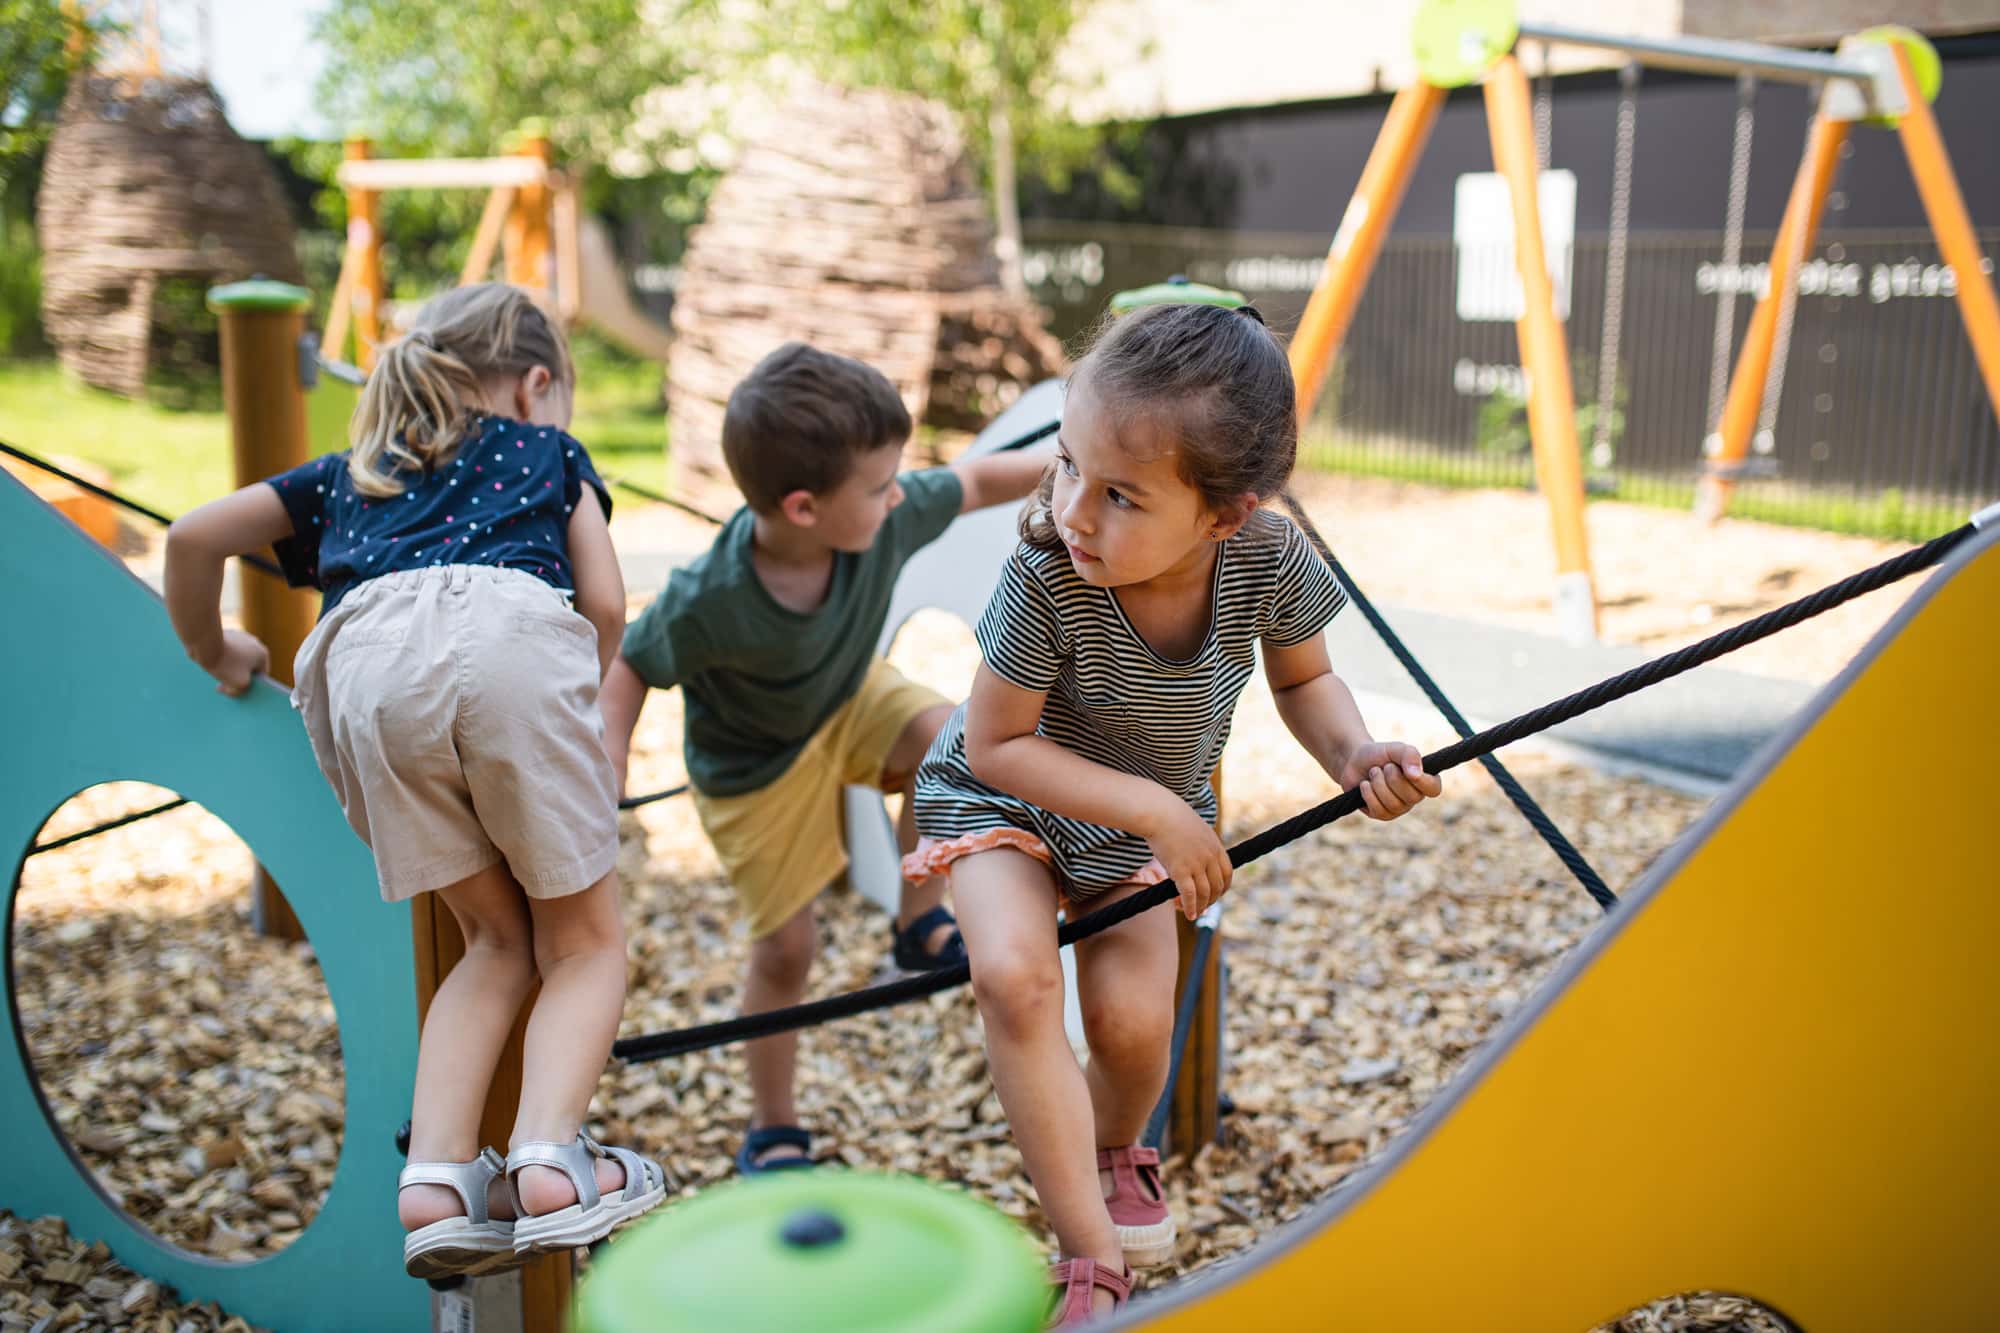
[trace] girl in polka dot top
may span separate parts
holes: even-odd
[[[291,582],[323,591],[321,618],[295,659],[293,696],[322,769],[352,826],[373,851],[384,900],[437,892],[458,923],[468,950],[435,993],[420,1040],[408,1165],[397,1185],[407,1270],[420,1277],[493,1272],[539,1252],[585,1245],[665,1198],[662,1168],[626,1149],[600,1147],[580,1129],[622,1011],[626,963],[617,885],[616,781],[604,749],[596,689],[622,635],[625,596],[607,525],[610,500],[583,446],[568,434],[575,374],[561,330],[517,288],[482,283],[428,302],[408,336],[383,349],[350,428],[351,446],[197,509],[170,530],[166,575],[168,610],[191,657],[236,696],[269,664],[264,644],[219,620],[224,560],[270,544]],[[479,1141],[478,1125],[499,1051],[535,980],[542,984],[526,1029],[522,1093],[505,1157]],[[386,915],[384,933],[408,930]]]

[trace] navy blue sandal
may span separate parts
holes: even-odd
[[[816,1165],[810,1156],[811,1134],[796,1125],[775,1125],[750,1128],[735,1158],[735,1164],[740,1175],[751,1176],[785,1170],[809,1168]],[[805,1155],[780,1157],[767,1162],[758,1160],[767,1152],[778,1147],[796,1148]]]
[[[955,916],[944,907],[938,906],[927,911],[893,934],[893,958],[897,967],[907,972],[924,972],[940,970],[967,961],[967,955],[961,934],[955,928],[936,952],[925,950],[926,939],[941,926],[956,926]]]

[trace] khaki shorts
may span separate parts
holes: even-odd
[[[374,853],[383,897],[393,902],[447,886],[503,860],[529,896],[548,899],[582,891],[612,871],[618,852],[615,777],[603,745],[595,630],[556,589],[524,571],[485,566],[443,566],[387,574],[355,587],[313,631],[296,656],[292,702],[304,719],[316,757],[351,825]]]
[[[842,826],[841,791],[847,785],[888,787],[909,777],[882,771],[896,742],[913,719],[929,709],[952,704],[934,691],[910,681],[879,657],[872,663],[857,692],[818,729],[784,773],[761,788],[734,796],[714,797],[694,792],[696,811],[746,915],[752,939],[769,935],[804,907],[847,865]]]

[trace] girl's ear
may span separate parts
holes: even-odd
[[[549,392],[553,384],[553,376],[546,366],[534,365],[520,375],[515,383],[513,396],[515,410],[513,414],[517,420],[529,420],[537,405]]]
[[[816,524],[817,516],[816,499],[810,491],[800,489],[788,493],[780,499],[779,510],[782,517],[799,527],[811,527]]]
[[[1262,502],[1254,492],[1245,492],[1236,497],[1226,505],[1211,513],[1207,535],[1210,540],[1221,541],[1233,536],[1249,519]]]

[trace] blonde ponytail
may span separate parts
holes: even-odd
[[[487,385],[524,374],[539,364],[565,388],[573,385],[574,373],[566,341],[559,327],[519,289],[504,284],[486,283],[455,289],[425,303],[408,335],[382,349],[350,425],[349,473],[357,492],[381,499],[403,493],[406,472],[421,475],[445,463],[469,432],[476,417],[488,409]]]

